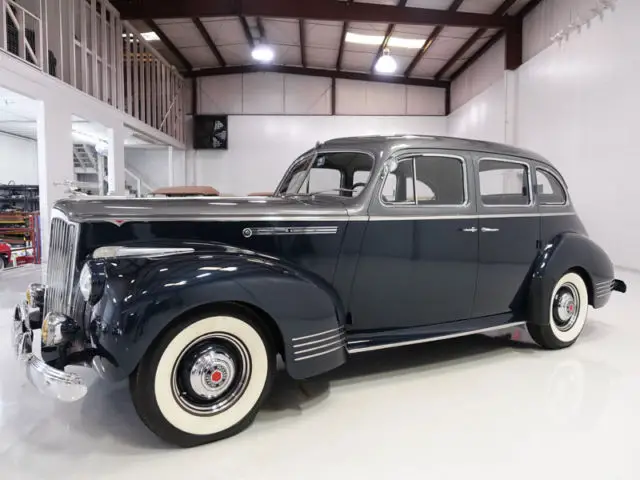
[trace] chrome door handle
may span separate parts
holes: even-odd
[[[496,228],[492,228],[482,227],[481,230],[481,232],[485,233],[492,232],[497,232],[501,229]]]
[[[464,228],[460,230],[463,232],[472,233],[474,233],[478,231],[476,227],[472,227],[468,228]]]

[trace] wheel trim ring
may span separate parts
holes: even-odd
[[[211,416],[221,413],[230,408],[241,398],[248,385],[251,374],[251,358],[248,349],[237,337],[221,332],[214,332],[202,336],[195,339],[184,348],[175,362],[171,376],[171,383],[172,391],[175,401],[186,411],[194,415],[201,416]],[[187,352],[199,343],[213,339],[220,339],[229,342],[240,356],[240,364],[236,376],[237,378],[231,379],[232,382],[237,380],[236,386],[230,391],[226,391],[221,397],[215,398],[211,405],[200,405],[189,402],[180,392],[177,381],[178,373],[178,368]]]
[[[579,317],[581,308],[580,295],[576,286],[573,283],[567,282],[559,286],[556,292],[552,303],[553,309],[553,320],[556,326],[560,331],[565,332],[569,331],[576,323]],[[571,298],[569,302],[560,302],[568,294]],[[567,319],[562,316],[567,314],[569,314]],[[570,310],[567,309],[571,306]]]

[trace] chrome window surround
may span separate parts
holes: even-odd
[[[549,175],[557,181],[561,188],[564,195],[565,201],[561,203],[559,202],[554,202],[544,203],[538,202],[539,206],[548,206],[555,207],[566,206],[570,205],[568,190],[566,186],[555,173],[545,168],[540,167],[536,167],[535,170],[537,175],[537,171],[541,171]],[[539,194],[536,187],[536,195],[538,199]],[[538,185],[536,175],[536,186]]]
[[[297,158],[287,169],[274,191],[275,196],[281,195],[280,190],[282,187],[285,179],[297,162],[298,160],[315,155],[321,155],[329,153],[358,153],[368,155],[372,160],[371,174],[366,186],[358,195],[359,196],[370,184],[376,169],[376,159],[373,153],[369,151],[356,149],[315,149],[305,153]]]
[[[527,208],[532,207],[535,203],[532,185],[532,170],[531,166],[528,162],[502,158],[492,157],[483,157],[478,160],[478,173],[477,177],[478,181],[477,188],[477,194],[482,206],[488,208]],[[480,163],[485,160],[522,165],[526,168],[528,179],[528,191],[529,203],[522,205],[515,204],[497,205],[487,205],[482,201],[480,173]]]
[[[394,203],[384,202],[382,194],[388,176],[394,172],[385,171],[378,194],[378,200],[381,205],[387,208],[409,207],[426,208],[467,208],[470,204],[468,181],[467,164],[466,160],[463,156],[449,154],[427,153],[408,153],[403,155],[389,159],[385,164],[390,161],[395,161],[399,164],[401,162],[411,160],[413,161],[413,173],[414,195],[414,201],[410,203],[406,202],[402,203],[398,202]],[[443,204],[431,205],[418,203],[416,188],[416,182],[417,178],[416,169],[416,157],[427,157],[452,158],[461,162],[463,171],[463,181],[464,203],[460,204]]]

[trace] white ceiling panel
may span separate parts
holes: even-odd
[[[438,71],[445,65],[446,59],[423,58],[418,64],[415,68],[411,74],[411,77],[428,78],[433,78]]]
[[[342,22],[323,22],[310,21],[305,22],[306,30],[306,43],[308,46],[321,47],[328,47],[333,49],[337,49],[340,43],[342,28]]]
[[[466,40],[457,38],[445,37],[440,36],[436,39],[426,55],[427,58],[447,59],[451,58],[460,47],[464,44]]]
[[[192,23],[192,20],[189,18],[176,18],[172,19],[159,19],[155,21],[156,24],[161,25],[168,25],[179,24]]]
[[[441,33],[440,37],[456,38],[467,39],[471,37],[475,33],[477,29],[476,28],[462,27],[445,27]]]
[[[463,12],[478,13],[489,14],[494,13],[504,0],[466,0],[457,11]]]
[[[350,22],[348,30],[356,33],[372,35],[385,35],[388,25],[387,23],[380,23]]]
[[[180,23],[166,24],[160,27],[161,29],[176,47],[180,48],[187,47],[197,47],[206,46],[206,42],[195,26],[191,21],[187,23]]]
[[[265,31],[266,41],[270,44],[299,45],[299,25],[297,21],[269,19],[263,19],[263,23]]]
[[[353,52],[345,50],[343,55],[342,64],[342,69],[347,71],[370,72],[372,67],[375,56],[375,53],[371,53]]]
[[[355,0],[355,3],[363,3],[380,4],[393,5],[397,5],[397,0]]]
[[[307,46],[305,50],[307,66],[314,68],[335,69],[337,59],[338,51],[332,49],[311,47]]]
[[[426,40],[431,33],[435,27],[426,25],[396,25],[394,31],[393,36],[396,36],[404,38],[423,38]]]
[[[208,67],[215,67],[219,66],[217,60],[207,45],[203,47],[198,47],[182,48],[181,52],[187,59],[191,63],[193,67],[197,68]]]
[[[236,18],[229,19],[226,18],[222,19],[202,19],[204,25],[217,47],[228,45],[243,44],[247,43],[246,37],[240,21]]]
[[[508,14],[510,15],[514,15],[520,12],[526,5],[531,0],[517,0],[513,6],[509,9]]]
[[[434,9],[439,9],[443,10],[449,8],[453,0],[408,0],[407,5],[409,7],[425,8]],[[475,0],[466,0],[469,1],[477,1]]]
[[[301,65],[300,47],[298,46],[276,45],[272,44],[274,51],[275,56],[273,63],[279,65]]]
[[[251,55],[251,50],[248,44],[236,44],[234,45],[219,46],[218,49],[228,65],[244,65],[253,63]]]

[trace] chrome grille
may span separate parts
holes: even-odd
[[[75,260],[78,238],[78,225],[67,221],[62,214],[55,210],[51,223],[51,229],[46,279],[47,287],[45,297],[45,314],[52,311],[72,315],[72,294],[75,274]]]

